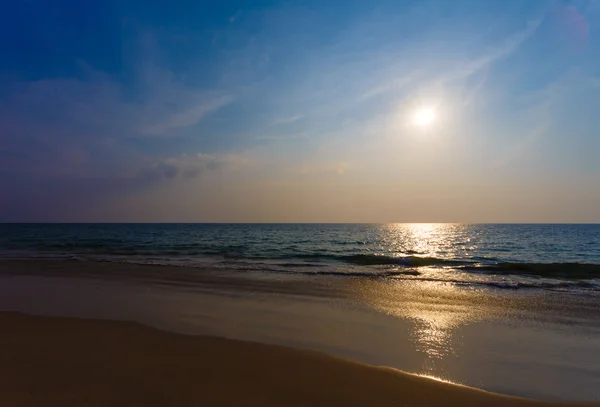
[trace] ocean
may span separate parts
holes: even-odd
[[[510,289],[532,289],[595,292],[600,291],[600,225],[596,224],[1,224],[0,229],[0,259],[70,259],[82,261],[100,261],[197,267],[199,273],[206,268],[242,273],[289,274],[442,281],[460,285],[479,285]]]

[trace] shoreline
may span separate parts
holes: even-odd
[[[591,403],[550,403],[496,394],[460,385],[445,383],[387,368],[371,366],[312,351],[206,336],[190,336],[162,331],[136,323],[60,317],[34,316],[11,312],[0,312],[0,324],[4,327],[0,339],[1,358],[0,371],[0,404],[14,406],[53,405],[114,405],[261,405],[265,406],[294,405],[360,406],[385,405],[420,406],[426,405],[447,406],[472,405],[505,406],[600,405]]]
[[[34,276],[54,278],[80,279],[90,281],[104,281],[110,283],[138,284],[161,288],[189,289],[193,291],[255,293],[305,297],[336,298],[361,302],[382,312],[397,305],[395,299],[399,295],[416,300],[423,297],[433,299],[440,294],[459,305],[491,305],[488,298],[493,298],[503,306],[496,314],[502,314],[526,311],[545,314],[553,318],[565,313],[565,323],[570,325],[572,317],[592,318],[600,324],[600,314],[596,313],[597,307],[588,300],[597,297],[592,293],[563,291],[521,290],[506,289],[493,286],[471,287],[444,281],[397,279],[373,276],[369,277],[293,274],[289,275],[264,273],[256,270],[241,272],[237,270],[192,267],[184,265],[172,265],[69,259],[33,259],[0,259],[0,277],[11,277]],[[440,287],[451,287],[447,291]]]
[[[436,377],[497,393],[549,401],[599,401],[596,384],[600,357],[600,318],[594,298],[557,293],[551,294],[475,289],[442,284],[351,278],[330,278],[282,279],[250,274],[223,274],[218,270],[199,273],[197,269],[152,265],[136,265],[104,262],[36,261],[0,262],[0,310],[21,312],[25,314],[134,322],[168,332],[224,338],[311,350],[376,366],[387,366],[419,375]]]
[[[600,292],[600,280],[594,274],[594,269],[600,274],[600,264],[576,263],[499,263],[495,266],[475,265],[458,265],[448,268],[428,264],[427,258],[415,257],[416,265],[404,264],[400,262],[382,263],[375,260],[362,262],[357,260],[346,264],[336,264],[318,261],[309,265],[295,264],[292,260],[279,264],[273,264],[250,258],[228,262],[205,258],[202,262],[175,261],[175,258],[147,260],[115,257],[111,258],[97,258],[74,254],[66,257],[23,256],[19,257],[0,257],[0,268],[6,268],[5,264],[18,266],[24,264],[49,263],[61,264],[78,263],[88,264],[93,269],[99,264],[127,265],[134,269],[146,268],[144,278],[161,277],[160,268],[173,270],[180,283],[200,283],[213,277],[231,276],[237,278],[243,278],[271,280],[318,279],[358,279],[388,281],[400,280],[421,282],[444,283],[509,291],[524,291],[567,292],[575,294],[596,294]],[[454,263],[443,259],[445,267]]]

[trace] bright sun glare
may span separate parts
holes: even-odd
[[[413,122],[415,126],[422,127],[429,127],[435,122],[436,118],[436,113],[434,109],[428,107],[424,107],[415,111],[413,118]]]

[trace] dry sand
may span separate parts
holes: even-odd
[[[188,336],[164,332],[132,323],[48,317],[29,316],[13,313],[0,313],[0,406],[194,406],[233,405],[256,406],[442,406],[542,406],[548,403],[503,396],[461,386],[444,383],[385,368],[374,367],[328,356],[320,353],[262,344],[207,337]]]

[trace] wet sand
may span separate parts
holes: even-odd
[[[26,314],[77,318],[87,320],[133,321],[168,332],[200,336],[192,340],[202,343],[208,336],[312,350],[371,365],[388,366],[407,372],[437,377],[498,393],[550,401],[590,400],[599,402],[598,383],[600,360],[600,321],[595,298],[529,291],[465,289],[454,285],[390,280],[258,275],[173,267],[73,261],[35,261],[0,261],[0,310],[21,312]],[[113,329],[97,328],[98,337],[84,339],[90,349],[100,349],[107,340],[103,335]],[[148,360],[138,362],[147,368],[154,359],[159,367],[170,362],[152,357],[163,353],[159,348],[147,352]],[[51,329],[38,335],[38,340],[60,333],[68,340],[74,330],[68,326],[61,330]],[[118,367],[114,374],[119,378],[129,359],[121,356],[110,364]],[[16,334],[9,324],[2,323],[0,333]],[[254,364],[241,355],[228,363]],[[112,340],[118,347],[138,340]],[[291,367],[280,369],[279,374],[288,377]],[[121,355],[134,355],[136,351],[121,349]],[[12,363],[2,368],[7,372],[20,364]],[[330,388],[337,391],[346,385],[340,384]],[[113,357],[106,350],[105,359]]]
[[[423,378],[387,368],[380,368],[336,358],[320,353],[277,346],[209,337],[189,336],[160,331],[133,323],[32,316],[14,313],[0,313],[0,405],[11,406],[165,406],[220,405],[265,406],[453,406],[476,405],[497,406],[544,406],[548,403],[504,396]]]

